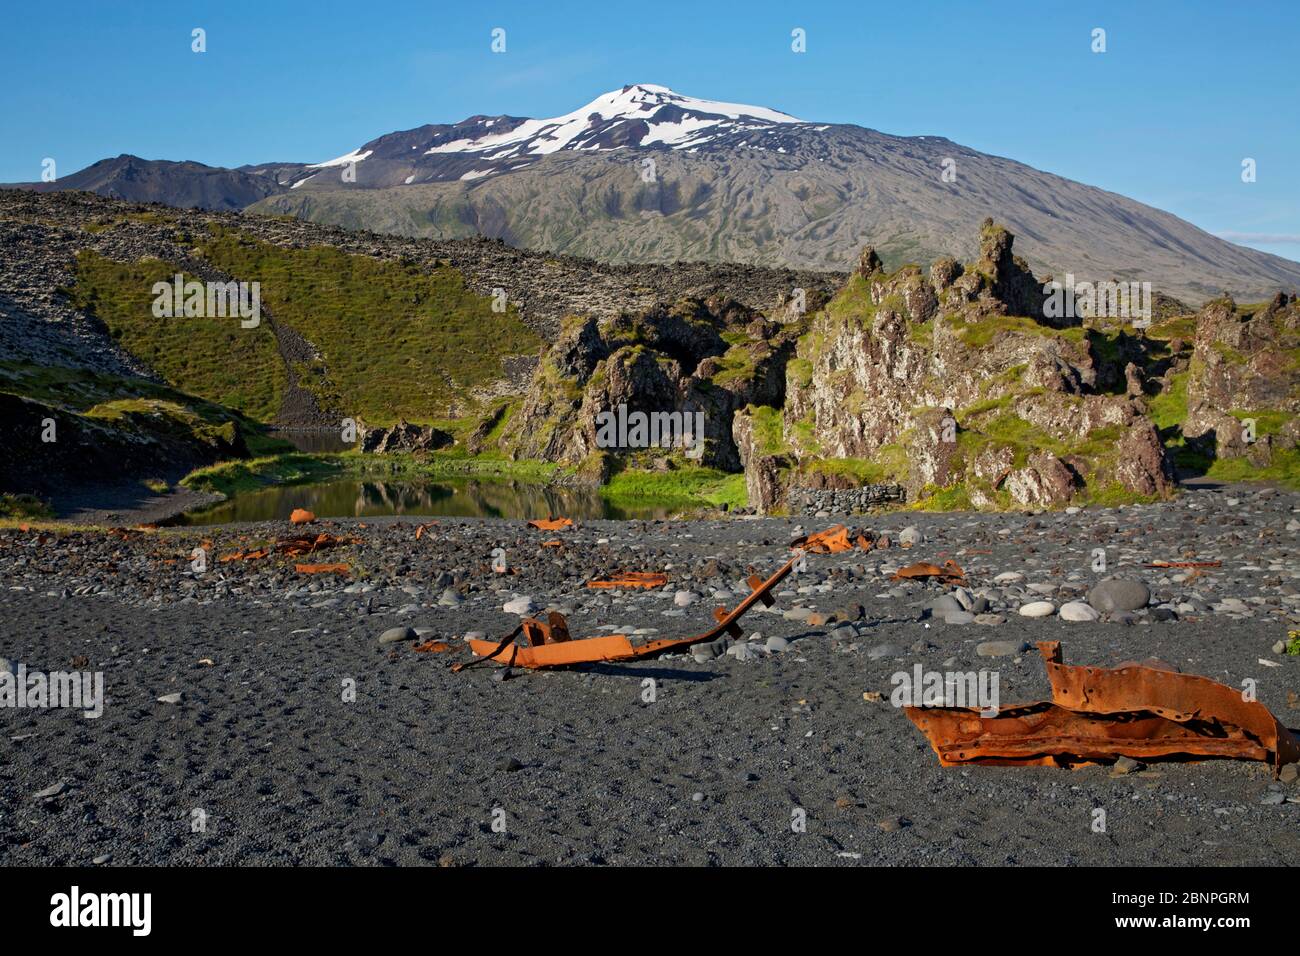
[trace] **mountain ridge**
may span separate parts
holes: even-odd
[[[543,119],[478,114],[454,124],[431,124],[384,134],[332,159],[310,164],[274,163],[231,170],[122,157],[103,161],[58,183],[27,186],[39,190],[81,188],[129,200],[285,214],[333,225],[414,237],[446,239],[482,235],[523,247],[619,263],[662,263],[704,259],[767,266],[839,271],[852,267],[851,250],[871,243],[890,267],[947,256],[970,257],[978,224],[990,214],[1020,235],[1020,250],[1038,275],[1093,281],[1150,281],[1155,289],[1196,304],[1226,292],[1251,302],[1300,286],[1300,263],[1227,242],[1155,207],[934,136],[901,137],[849,124],[807,122],[771,109],[693,98],[653,84],[633,84],[603,95],[569,114]],[[127,161],[131,176],[104,166]]]

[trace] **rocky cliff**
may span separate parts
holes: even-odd
[[[857,269],[830,301],[779,312],[780,322],[726,300],[685,300],[672,307],[602,321],[573,319],[543,357],[523,406],[504,431],[501,444],[510,454],[588,465],[593,479],[608,473],[611,458],[644,464],[647,455],[672,460],[674,451],[598,448],[599,414],[618,405],[645,412],[703,412],[706,439],[702,462],[727,470],[744,468],[751,504],[761,510],[781,509],[791,488],[835,490],[875,484],[905,486],[909,500],[940,506],[994,508],[1163,498],[1174,489],[1174,470],[1148,406],[1172,364],[1169,342],[1146,335],[1125,318],[1062,313],[1046,306],[1046,286],[1013,251],[1013,235],[989,221],[982,228],[977,259],[964,264],[948,259],[886,272],[874,248],[864,249]]]

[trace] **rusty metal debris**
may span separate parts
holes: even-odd
[[[348,540],[323,532],[314,536],[306,535],[278,539],[275,543],[274,547],[276,551],[291,556],[299,556],[349,543],[355,544],[359,543],[359,539]]]
[[[307,574],[325,574],[329,573],[340,574],[345,574],[349,573],[349,565],[344,563],[332,564],[300,564],[295,564],[295,569],[298,573]]]
[[[227,563],[235,561],[257,560],[266,557],[270,552],[266,549],[256,549],[248,551],[237,551],[222,556],[218,559],[220,563]]]
[[[547,519],[534,519],[527,522],[528,526],[541,530],[550,531],[556,531],[566,527],[572,526],[573,520],[566,517],[552,517]]]
[[[1217,560],[1211,561],[1168,561],[1158,560],[1144,566],[1148,568],[1207,568],[1222,567],[1222,562]]]
[[[667,575],[659,572],[634,572],[623,573],[612,577],[591,580],[586,583],[586,588],[599,589],[650,589],[665,586],[668,580]]]
[[[965,572],[954,560],[948,559],[942,566],[924,562],[918,562],[901,568],[892,575],[893,580],[934,578],[942,583],[963,583],[965,579]]]
[[[472,640],[467,642],[476,659],[452,665],[455,672],[493,659],[509,668],[516,664],[526,668],[542,668],[594,662],[640,659],[714,640],[725,633],[738,638],[743,632],[738,623],[739,618],[760,601],[768,607],[776,603],[770,592],[792,572],[796,564],[803,556],[798,553],[765,580],[753,574],[746,580],[752,591],[732,611],[719,606],[712,613],[717,624],[704,633],[684,638],[653,638],[616,634],[577,639],[572,638],[565,618],[557,612],[551,612],[546,622],[527,617],[511,632],[499,641]]]
[[[970,764],[1067,766],[1096,760],[1216,757],[1268,761],[1277,773],[1284,764],[1300,760],[1300,742],[1261,702],[1244,700],[1241,691],[1200,676],[1180,674],[1157,662],[1126,662],[1113,669],[1063,664],[1059,641],[1038,643],[1052,688],[1052,700],[1006,706],[990,717],[973,707],[905,707],[906,714],[926,736],[943,766]]]
[[[840,553],[852,550],[856,547],[865,551],[873,548],[873,542],[862,530],[851,532],[843,525],[834,525],[822,531],[798,537],[791,541],[789,546],[810,553],[826,554],[831,553]]]
[[[296,535],[278,539],[269,547],[264,547],[247,550],[238,550],[218,557],[219,563],[259,560],[268,556],[273,551],[292,557],[297,557],[307,555],[341,545],[361,543],[359,538],[346,539],[323,532],[313,535]],[[203,546],[211,548],[211,542],[205,542]]]
[[[295,508],[291,513],[289,520],[292,524],[303,524],[313,522],[316,518],[315,514],[307,509]]]

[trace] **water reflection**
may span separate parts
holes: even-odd
[[[481,517],[527,519],[561,515],[576,518],[646,519],[667,517],[672,509],[652,505],[630,508],[612,506],[594,489],[560,488],[509,481],[475,479],[441,479],[433,481],[349,480],[313,484],[278,486],[237,496],[231,500],[181,516],[176,523],[194,525],[287,519],[295,508],[305,508],[320,517],[362,517],[392,515]]]

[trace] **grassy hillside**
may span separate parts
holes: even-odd
[[[503,313],[493,312],[491,300],[468,291],[459,272],[447,265],[428,274],[416,266],[350,255],[328,247],[288,249],[250,240],[232,231],[221,231],[202,248],[206,257],[226,274],[261,282],[262,301],[278,322],[287,324],[304,336],[321,354],[314,378],[320,385],[310,385],[321,404],[373,423],[388,423],[403,418],[419,422],[458,417],[476,406],[471,390],[502,378],[502,357],[536,353],[542,341],[521,322],[513,306]]]
[[[291,447],[285,442],[267,436],[263,426],[249,417],[217,403],[205,400],[171,387],[136,378],[127,378],[59,367],[47,367],[15,362],[0,362],[0,392],[34,400],[106,424],[146,418],[153,422],[154,430],[186,433],[199,440],[221,437],[231,441],[237,429],[251,453],[266,455],[282,453]]]
[[[321,408],[380,425],[402,418],[423,423],[475,413],[480,405],[474,391],[503,378],[502,358],[536,353],[542,341],[521,322],[514,307],[494,313],[491,299],[469,292],[459,272],[447,265],[427,273],[415,265],[371,259],[325,247],[292,250],[256,241],[231,230],[219,230],[197,250],[225,275],[260,284],[263,320],[257,328],[242,329],[238,318],[157,318],[152,314],[153,284],[184,272],[176,264],[153,259],[121,264],[87,250],[78,256],[75,286],[67,291],[77,307],[96,314],[125,349],[148,364],[173,387],[266,422],[280,410],[288,379],[272,322],[295,330],[317,351],[316,359],[300,361],[294,369],[299,384],[314,394]]]
[[[146,363],[175,388],[236,410],[259,420],[270,420],[279,409],[285,386],[285,372],[271,325],[264,320],[258,328],[244,329],[237,318],[155,317],[152,310],[155,282],[171,282],[175,274],[182,271],[177,265],[152,258],[128,264],[109,260],[92,251],[83,251],[77,258],[76,285],[69,291],[75,306],[97,316],[126,350]]]

